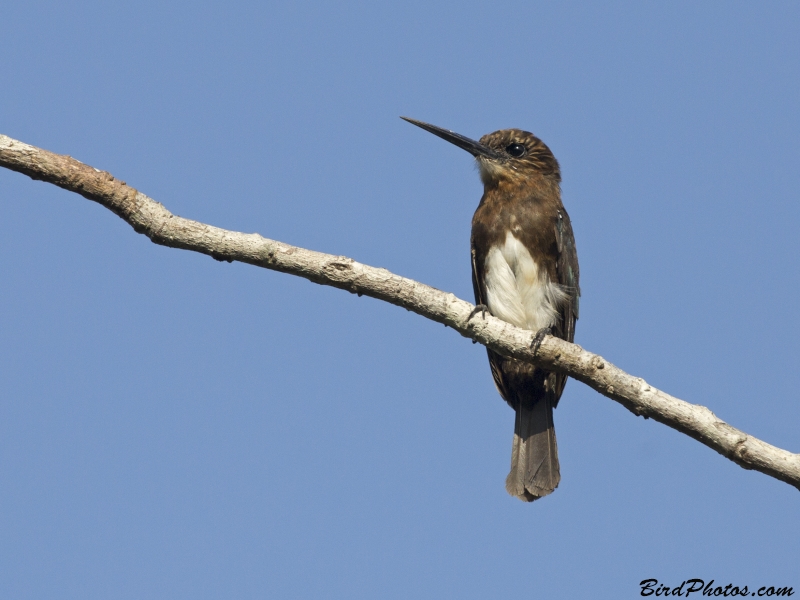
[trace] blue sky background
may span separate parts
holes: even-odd
[[[674,586],[691,577],[742,586],[800,586],[800,493],[782,482],[742,469],[682,434],[639,418],[575,381],[569,383],[556,415],[563,481],[555,494],[530,506],[505,494],[514,416],[494,389],[483,349],[443,327],[389,305],[268,271],[153,245],[108,211],[76,195],[0,170],[0,594],[4,598],[634,598],[646,577]],[[0,132],[111,172],[182,216],[356,259],[472,299],[468,254],[470,218],[483,191],[468,154],[398,119],[405,114],[475,137],[506,126],[531,130],[545,140],[562,164],[564,201],[573,221],[581,263],[583,298],[576,342],[677,397],[708,406],[725,421],[780,447],[800,452],[800,322],[796,308],[800,282],[800,6],[790,2],[430,3],[404,3],[26,2],[3,6]]]

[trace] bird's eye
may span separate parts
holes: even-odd
[[[512,143],[506,147],[506,152],[513,157],[517,158],[521,157],[526,154],[526,149],[524,145],[517,143]]]

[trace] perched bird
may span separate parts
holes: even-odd
[[[549,333],[572,343],[579,307],[579,268],[571,222],[561,200],[559,164],[548,147],[532,133],[516,129],[507,129],[488,134],[476,141],[442,128],[408,118],[401,118],[467,151],[476,158],[485,191],[472,220],[471,249],[473,283],[477,312],[488,310],[494,316],[518,327],[535,331],[534,344],[539,343]],[[565,386],[566,376],[536,368],[531,364],[503,356],[487,349],[493,378],[499,393],[516,412],[511,469],[506,481],[507,492],[525,501],[532,501],[549,494],[559,485],[560,477],[553,413]]]

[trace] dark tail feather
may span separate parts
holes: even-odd
[[[560,481],[560,473],[555,432],[553,422],[553,408],[549,394],[532,403],[522,402],[516,412],[514,440],[512,450],[511,470],[506,480],[506,488],[508,493],[524,501],[530,502],[554,492]]]

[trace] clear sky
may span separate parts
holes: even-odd
[[[554,494],[530,506],[505,494],[514,415],[494,390],[484,350],[444,327],[390,305],[284,275],[152,244],[107,210],[67,191],[0,169],[0,597],[9,599],[274,598],[634,598],[647,577],[672,586],[694,577],[742,586],[791,586],[800,594],[800,493],[788,485],[738,466],[686,436],[640,418],[577,382],[569,382],[555,416],[563,482]],[[533,131],[549,145],[562,165],[564,201],[576,231],[583,295],[575,342],[675,396],[707,406],[727,422],[782,448],[800,452],[800,236],[800,6],[791,2],[404,2],[15,2],[2,7],[0,132],[109,171],[184,217],[353,258],[472,299],[468,227],[483,189],[468,154],[398,119],[405,114],[475,137],[507,126]]]

